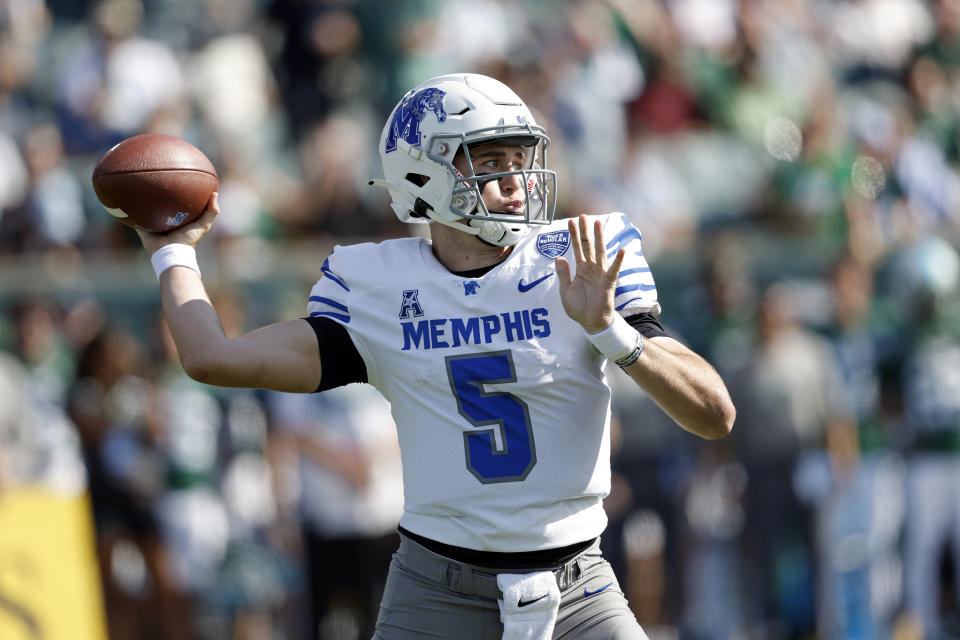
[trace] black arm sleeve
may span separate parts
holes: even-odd
[[[339,323],[326,317],[308,317],[303,319],[308,322],[313,329],[317,337],[322,370],[322,378],[316,392],[322,391],[356,382],[367,382],[367,371],[363,360],[345,327]]]
[[[655,316],[650,313],[640,313],[626,318],[627,322],[641,333],[645,338],[649,338],[659,336],[669,336],[662,325]]]

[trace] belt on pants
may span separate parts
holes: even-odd
[[[503,595],[497,583],[497,573],[518,574],[549,570],[553,572],[561,593],[577,581],[582,573],[580,559],[582,555],[598,548],[599,538],[589,547],[580,554],[558,566],[523,569],[500,569],[481,567],[457,561],[435,553],[425,548],[416,542],[401,534],[401,541],[395,558],[402,567],[419,575],[451,591],[464,595],[473,595],[496,600]]]

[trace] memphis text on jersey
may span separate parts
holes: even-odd
[[[547,338],[551,332],[547,309],[541,307],[480,316],[425,319],[407,319],[425,315],[418,300],[419,292],[415,289],[404,291],[400,314],[403,339],[402,351],[414,349],[437,349],[452,348],[469,345],[492,344],[495,340],[510,343],[538,338]]]

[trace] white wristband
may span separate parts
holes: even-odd
[[[162,247],[153,253],[151,257],[151,262],[158,280],[162,272],[172,267],[177,266],[183,266],[194,270],[199,274],[200,272],[194,247],[186,244],[178,243],[172,243]]]
[[[643,349],[644,343],[642,335],[625,321],[621,315],[617,314],[612,324],[606,329],[598,333],[592,334],[586,333],[586,337],[607,359],[615,361],[619,366],[627,366],[636,361]]]

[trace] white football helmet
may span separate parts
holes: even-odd
[[[512,90],[497,80],[479,74],[458,74],[435,77],[411,89],[392,111],[381,134],[379,149],[385,180],[371,180],[369,184],[387,188],[391,195],[393,209],[401,221],[415,223],[435,221],[471,233],[496,246],[513,245],[529,231],[531,225],[546,225],[553,220],[556,207],[556,173],[547,169],[546,150],[550,140],[544,129],[537,125],[530,111]],[[532,148],[527,165],[520,169],[477,176],[470,155],[470,147],[491,142],[520,145]],[[490,211],[483,202],[481,192],[485,183],[516,174],[527,187],[523,213]],[[453,164],[454,157],[463,150],[470,171],[464,176]]]

